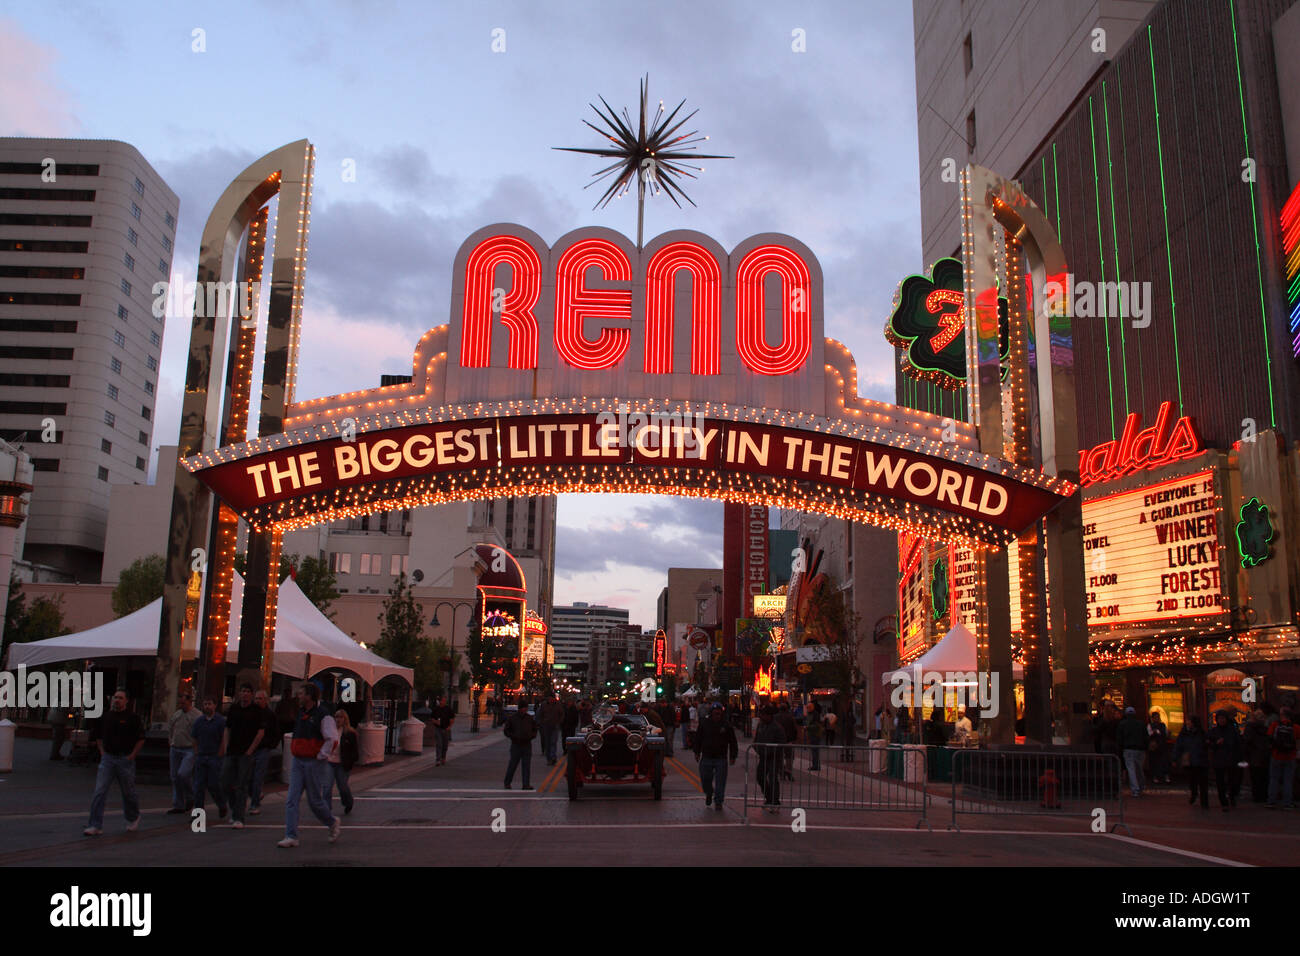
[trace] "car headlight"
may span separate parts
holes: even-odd
[[[633,752],[638,751],[644,746],[646,741],[644,735],[640,733],[634,732],[628,734],[625,742],[628,749]]]
[[[588,734],[585,741],[588,749],[593,752],[599,750],[603,745],[604,739],[602,734],[594,732]]]

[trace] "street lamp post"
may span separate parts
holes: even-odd
[[[450,601],[444,600],[438,602],[435,608],[433,617],[430,623],[432,627],[439,627],[438,610],[445,605],[451,607],[453,611],[452,624],[450,630],[449,653],[447,659],[447,696],[450,701],[454,690],[452,685],[455,654],[455,633],[456,611],[463,606],[472,614],[474,605],[464,601]],[[471,705],[471,733],[478,732],[477,708]],[[467,626],[469,621],[467,616]]]

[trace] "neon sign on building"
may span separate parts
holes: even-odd
[[[1289,329],[1293,339],[1293,355],[1300,359],[1300,183],[1295,189],[1283,207],[1280,217],[1282,245],[1284,287],[1289,317]]]
[[[1113,480],[1140,470],[1154,468],[1195,456],[1205,449],[1193,421],[1189,416],[1180,417],[1170,426],[1173,410],[1172,402],[1165,402],[1160,405],[1155,424],[1139,431],[1140,416],[1136,413],[1129,414],[1120,438],[1079,452],[1080,485],[1087,486],[1097,482]]]

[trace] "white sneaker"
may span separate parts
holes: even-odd
[[[231,823],[231,829],[244,829],[244,822],[236,820]]]
[[[126,829],[129,832],[133,832],[137,830],[139,825],[140,820],[140,816],[137,816],[137,818],[127,824]]]
[[[329,831],[329,842],[332,843],[336,842],[340,834],[341,828],[341,821],[336,817],[335,817]]]
[[[87,827],[83,832],[84,835],[89,836],[97,836],[102,834],[102,829],[94,827]]]
[[[298,846],[299,842],[297,838],[286,837],[277,843],[276,845],[281,848],[293,848]]]

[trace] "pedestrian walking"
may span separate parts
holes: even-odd
[[[1262,709],[1257,709],[1252,712],[1251,719],[1243,726],[1243,744],[1251,782],[1252,800],[1256,803],[1267,803],[1269,792],[1270,765],[1272,753],[1272,742],[1265,714]]]
[[[705,720],[700,721],[693,739],[693,748],[699,767],[699,773],[706,806],[712,805],[716,811],[722,811],[725,798],[728,767],[736,762],[738,755],[738,743],[734,728],[725,719],[725,713],[721,703],[713,703]]]
[[[114,781],[118,782],[123,798],[123,809],[128,831],[136,831],[141,815],[135,783],[135,760],[144,742],[144,727],[139,717],[128,709],[128,696],[125,690],[117,690],[113,695],[109,712],[101,717],[98,723],[96,737],[100,758],[90,810],[88,825],[83,832],[87,836],[101,835],[108,790]]]
[[[253,701],[253,687],[246,682],[240,685],[237,699],[228,710],[222,744],[223,758],[221,787],[231,811],[233,829],[243,829],[248,790],[251,780],[255,754],[265,734],[265,724],[262,714]]]
[[[1141,797],[1144,784],[1142,765],[1147,753],[1148,737],[1146,725],[1137,718],[1135,707],[1127,706],[1124,712],[1125,716],[1119,723],[1117,729],[1117,741],[1122,753],[1122,759],[1129,776],[1131,795],[1135,797]]]
[[[254,702],[257,708],[263,731],[263,736],[254,754],[252,773],[249,784],[249,815],[259,815],[263,794],[263,787],[271,754],[281,742],[279,721],[274,711],[270,708],[268,693],[264,690],[258,690],[254,695]]]
[[[194,801],[195,743],[191,732],[194,722],[199,718],[199,711],[193,707],[193,691],[183,689],[179,697],[179,706],[168,721],[169,759],[169,772],[172,785],[172,806],[166,813],[171,814],[185,813],[192,809]]]
[[[1243,753],[1242,739],[1234,721],[1227,710],[1219,710],[1215,716],[1215,726],[1207,734],[1211,766],[1213,770],[1221,809],[1226,812],[1236,805],[1236,791],[1240,784],[1240,769],[1238,765]]]
[[[1297,749],[1296,732],[1291,708],[1282,707],[1277,722],[1272,725],[1269,732],[1272,744],[1269,768],[1268,807],[1277,808],[1279,799],[1283,800],[1286,809],[1294,809],[1294,783]]]
[[[807,712],[804,721],[803,735],[805,744],[810,752],[810,772],[820,771],[820,750],[822,742],[823,724],[820,705],[813,701]]]
[[[333,790],[337,784],[344,815],[350,814],[354,805],[354,799],[350,787],[350,773],[359,758],[358,737],[345,710],[340,709],[333,715],[339,735],[339,745],[329,757],[325,781],[324,798],[326,805],[332,809]]]
[[[511,741],[509,760],[504,782],[504,789],[510,789],[516,768],[522,763],[522,790],[533,790],[530,784],[531,742],[538,734],[537,721],[527,712],[526,705],[521,702],[516,711],[504,722],[504,735]]]
[[[780,804],[780,784],[784,745],[788,742],[783,729],[775,719],[775,708],[766,704],[759,712],[759,724],[754,733],[754,744],[757,755],[757,780],[764,796],[764,807],[775,814]]]
[[[665,756],[669,757],[673,756],[673,743],[677,721],[676,717],[677,713],[676,707],[669,703],[665,702],[657,706],[656,711],[659,715],[663,723],[663,732],[665,740]]]
[[[1152,711],[1147,727],[1148,737],[1148,769],[1153,783],[1162,782],[1171,783],[1168,750],[1168,727],[1163,721],[1158,711]]]
[[[299,846],[298,827],[301,798],[305,791],[310,809],[317,820],[329,829],[329,843],[335,842],[340,835],[341,821],[333,815],[324,797],[324,784],[329,768],[329,760],[340,742],[337,726],[327,709],[320,704],[320,687],[312,682],[305,682],[298,691],[298,709],[290,746],[291,762],[289,787],[286,796],[285,837],[276,844],[283,849]]]
[[[548,766],[554,766],[558,760],[557,747],[564,715],[564,710],[556,695],[552,694],[538,707],[538,716],[542,738],[542,748]]]
[[[196,746],[194,793],[194,806],[203,810],[207,793],[211,792],[219,811],[219,819],[227,817],[228,809],[225,795],[220,783],[226,722],[225,717],[216,712],[216,701],[208,696],[202,701],[203,714],[195,720],[191,730]]]
[[[701,710],[701,705],[692,699],[687,711],[687,718],[685,722],[686,732],[686,747],[694,749],[699,729]]]
[[[1201,720],[1198,715],[1189,715],[1177,739],[1175,747],[1175,757],[1188,772],[1190,793],[1188,803],[1194,804],[1199,796],[1202,809],[1208,809],[1208,744]]]
[[[440,695],[436,701],[436,705],[432,710],[430,717],[434,728],[436,755],[435,767],[445,765],[449,746],[451,741],[451,729],[455,719],[454,710],[448,705],[446,696]]]
[[[579,725],[581,717],[581,712],[573,700],[569,699],[566,703],[562,725],[562,731],[565,739],[572,736],[576,735]]]

